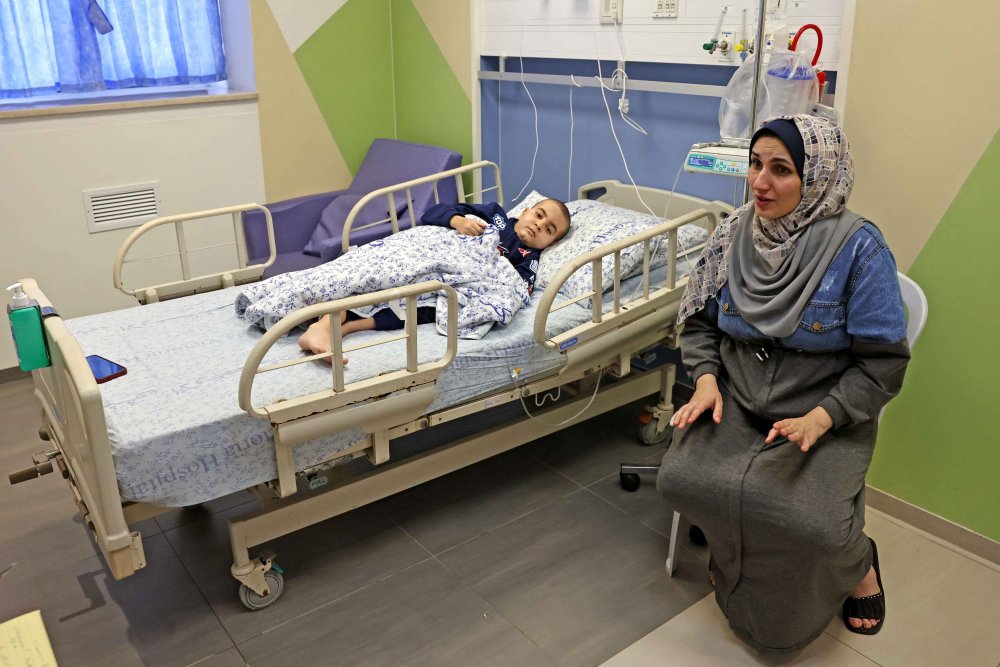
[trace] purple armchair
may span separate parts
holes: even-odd
[[[300,197],[266,205],[272,215],[277,252],[276,262],[263,273],[263,278],[313,267],[341,255],[341,234],[347,216],[355,204],[366,194],[374,190],[460,166],[461,155],[448,149],[389,139],[375,139],[350,186],[342,190]],[[249,264],[265,261],[269,253],[264,216],[259,210],[243,213],[243,220]],[[414,213],[417,221],[434,202],[433,184],[412,189]],[[354,227],[389,216],[383,197],[365,207],[356,219]],[[361,245],[386,235],[392,230],[387,224],[351,233],[351,245]],[[446,179],[437,184],[440,202],[458,201],[454,179]],[[404,197],[397,205],[397,215],[401,220],[407,207]]]

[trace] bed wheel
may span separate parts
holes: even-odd
[[[657,424],[655,419],[648,423],[642,424],[639,429],[639,439],[641,443],[648,446],[660,444],[666,441],[670,438],[672,432],[672,428],[668,427],[661,433],[657,434],[656,430]]]
[[[50,436],[48,431],[45,426],[41,426],[38,430],[38,435],[39,439],[46,442],[50,441]]]
[[[623,490],[630,492],[634,492],[638,490],[641,484],[640,478],[638,474],[630,473],[620,473],[620,485]]]
[[[280,596],[283,591],[283,577],[281,573],[273,569],[264,572],[264,576],[268,589],[268,594],[262,597],[244,584],[240,584],[239,595],[240,600],[250,611],[255,611],[263,609],[273,604]]]

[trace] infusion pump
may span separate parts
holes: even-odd
[[[688,154],[684,166],[684,170],[690,172],[717,174],[746,178],[748,169],[748,148],[744,146],[736,146],[717,143],[705,143],[703,144],[694,144]]]

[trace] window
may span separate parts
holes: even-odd
[[[4,0],[0,0],[0,100],[70,96],[74,97],[120,89],[153,88],[166,91],[167,87],[211,84],[228,79],[218,0]]]

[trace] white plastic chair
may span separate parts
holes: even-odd
[[[907,313],[906,338],[912,350],[926,323],[928,314],[928,303],[924,293],[917,283],[904,274],[897,272],[902,297]],[[657,473],[660,466],[643,466],[622,464],[620,472],[621,487],[633,492],[639,487],[635,482],[639,473]],[[675,510],[672,516],[667,558],[665,565],[668,575],[672,577],[677,565],[675,552],[681,515]],[[879,414],[880,421],[885,408]]]

